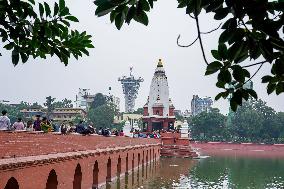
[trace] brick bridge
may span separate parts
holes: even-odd
[[[160,149],[161,145],[160,140],[150,139],[136,139],[124,137],[81,136],[69,135],[40,134],[22,133],[14,133],[0,132],[0,188],[7,189],[85,189],[96,188],[122,175],[128,174],[137,168],[142,167],[149,162],[156,161],[160,158]]]

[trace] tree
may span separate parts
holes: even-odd
[[[144,109],[142,108],[138,108],[137,110],[132,113],[137,114],[143,114],[144,113]]]
[[[81,115],[77,115],[72,121],[75,125],[79,124],[81,120],[82,121],[84,119]]]
[[[95,109],[100,106],[104,105],[108,102],[107,101],[105,97],[102,93],[97,93],[94,98],[94,100],[92,104],[92,108]]]
[[[54,107],[57,108],[73,108],[72,100],[69,100],[65,98],[66,99],[64,99],[61,101],[54,102]]]
[[[95,127],[98,128],[102,127],[105,128],[111,128],[113,123],[114,118],[116,110],[115,110],[114,106],[111,106],[107,104],[104,104],[94,109],[90,109],[88,113],[88,119],[93,122]]]
[[[38,3],[39,11],[35,11],[36,4],[34,0],[0,0],[0,37],[4,45],[4,49],[12,51],[12,63],[16,66],[19,62],[20,56],[23,63],[27,62],[30,56],[34,58],[40,57],[45,59],[47,55],[56,56],[67,66],[69,58],[73,55],[76,59],[83,54],[90,55],[86,48],[93,48],[92,41],[89,39],[92,37],[85,32],[78,32],[80,31],[70,29],[70,22],[78,22],[79,20],[74,16],[70,14],[69,9],[65,4],[65,0],[59,0],[59,5],[56,1],[52,10],[48,3],[44,2],[42,3]]]
[[[54,108],[54,104],[55,98],[52,98],[51,96],[47,96],[49,97],[46,97],[46,103],[45,101],[44,105],[47,109],[47,118],[49,119],[51,114],[53,111],[55,107]]]
[[[281,138],[281,142],[284,142],[284,112],[278,112],[277,115],[277,119],[279,124],[280,122],[280,133],[279,137]]]
[[[176,120],[181,121],[185,120],[184,119],[184,118],[180,113],[176,112],[174,112],[174,114],[176,118]]]
[[[246,138],[252,141],[260,141],[276,139],[280,136],[281,130],[283,130],[283,125],[280,119],[277,118],[277,114],[273,108],[267,106],[265,102],[260,99],[258,100],[251,99],[243,103],[243,106],[239,108],[233,117],[232,122],[232,134],[240,138]]]
[[[43,107],[41,105],[36,102],[32,104],[31,104],[30,108],[41,109]]]
[[[213,137],[220,137],[224,138],[226,117],[220,113],[218,109],[216,108],[215,107],[214,111],[206,112],[202,112],[196,116],[192,117],[190,124],[193,138],[197,138],[197,139],[201,136],[202,132],[203,134],[206,139],[213,140]]]
[[[256,0],[246,1],[248,0],[239,0],[235,1],[231,0],[178,0],[178,8],[185,8],[189,17],[195,20],[197,32],[197,36],[190,45],[180,45],[179,41],[180,35],[177,39],[177,44],[181,47],[189,47],[199,41],[204,61],[207,66],[205,75],[209,75],[218,72],[217,81],[216,86],[224,91],[215,96],[215,100],[226,98],[231,94],[230,105],[232,110],[236,111],[238,105],[242,105],[243,99],[247,100],[250,96],[257,99],[257,93],[252,89],[247,89],[242,86],[252,79],[257,74],[264,64],[270,63],[271,67],[271,74],[262,76],[262,82],[267,84],[267,94],[274,92],[278,95],[284,91],[284,58],[283,23],[284,17],[283,10],[284,2],[280,1]],[[124,1],[110,0],[96,0],[93,2],[97,5],[96,12],[96,16],[103,16],[109,14],[111,22],[114,22],[117,28],[120,29],[125,21],[129,25],[132,19],[145,25],[149,22],[147,14],[153,6],[153,2],[158,0],[128,0]],[[213,61],[209,61],[205,54],[205,49],[203,44],[202,35],[211,33],[221,27],[222,32],[219,38],[217,49],[211,51]],[[214,19],[220,22],[219,26],[207,32],[202,32],[199,20],[199,16],[203,11],[214,14]],[[247,68],[258,66],[256,72],[252,73]],[[235,88],[227,87],[234,84]],[[248,60],[252,61],[248,65]]]
[[[0,103],[0,113],[4,110],[6,110],[8,112],[8,116],[10,119],[11,123],[15,123],[13,122],[17,121],[18,118],[24,118],[23,112],[22,114],[20,111],[21,109],[20,108],[16,106],[12,106],[8,104],[4,104]]]

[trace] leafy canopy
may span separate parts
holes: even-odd
[[[179,45],[179,36],[177,42],[180,47],[188,47],[199,41],[205,63],[207,64],[205,75],[218,73],[216,86],[224,91],[216,95],[215,99],[226,98],[231,94],[230,104],[232,109],[236,112],[238,105],[242,105],[243,99],[246,100],[251,96],[257,99],[257,93],[252,89],[247,89],[242,86],[254,77],[264,64],[271,64],[271,74],[262,76],[262,82],[267,84],[267,94],[274,92],[278,95],[284,91],[284,56],[283,51],[284,47],[283,36],[284,29],[283,27],[284,17],[283,13],[284,5],[284,1],[252,0],[189,0],[178,0],[178,8],[185,8],[187,14],[196,21],[197,37],[190,45]],[[103,16],[109,13],[111,22],[114,22],[117,28],[120,29],[124,23],[130,24],[132,19],[145,25],[148,25],[148,17],[146,13],[153,7],[154,0],[96,0],[93,2],[97,5],[96,16]],[[223,23],[221,28],[222,32],[219,38],[217,49],[211,51],[213,61],[209,62],[206,57],[202,39],[202,34],[208,34],[218,29],[218,27],[208,32],[201,32],[198,16],[203,12],[214,14],[214,19]],[[256,72],[252,73],[246,68],[258,66]],[[253,63],[247,63],[250,61],[258,61]]]
[[[79,20],[74,16],[70,14],[69,9],[65,4],[65,0],[59,0],[59,5],[56,1],[52,9],[46,2],[36,4],[34,0],[0,0],[0,38],[4,44],[4,49],[12,51],[12,63],[16,66],[19,62],[20,58],[23,63],[27,62],[30,56],[34,58],[40,57],[45,59],[47,55],[56,56],[67,66],[68,61],[72,54],[77,59],[84,54],[89,56],[88,48],[94,48],[90,39],[92,35],[89,35],[85,32],[78,32],[80,31],[70,29],[70,22],[79,22]],[[35,10],[38,6],[38,11]]]

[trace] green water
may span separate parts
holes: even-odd
[[[209,157],[204,159],[196,160],[173,158],[161,158],[159,162],[150,164],[147,166],[141,167],[136,171],[131,173],[119,181],[115,181],[106,187],[113,189],[113,188],[120,189],[124,188],[133,189],[161,189],[171,188],[176,189],[245,189],[280,189],[284,188],[284,159],[267,159],[251,158],[213,157]]]

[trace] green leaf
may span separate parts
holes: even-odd
[[[243,47],[244,49],[245,42],[241,41],[237,41],[239,42],[236,42],[229,48],[228,53],[230,55],[229,58],[228,56],[229,60],[233,61],[239,57],[242,53]]]
[[[44,6],[40,3],[39,4],[39,8],[40,16],[43,17],[44,10]]]
[[[276,87],[276,94],[278,95],[282,93],[283,91],[284,93],[284,82],[279,82]]]
[[[35,5],[35,1],[33,0],[27,0],[34,5]]]
[[[220,88],[225,88],[225,86],[226,82],[222,81],[218,81],[216,84],[217,87]]]
[[[98,5],[97,10],[96,8],[95,14],[100,17],[101,16],[103,16],[107,14],[112,11],[115,7],[114,5],[109,2],[105,2],[105,3]]]
[[[114,21],[117,14],[117,12],[116,11],[112,11],[110,14],[110,19],[111,23]]]
[[[224,1],[225,0],[213,0],[215,1],[210,1],[210,4],[206,9],[207,14],[208,12],[212,12],[219,8],[220,7],[221,7]]]
[[[244,69],[242,69],[243,73],[245,77],[250,78],[250,72],[248,70]]]
[[[219,54],[217,50],[211,50],[211,53],[214,58],[221,61],[222,59]]]
[[[79,22],[79,20],[74,16],[66,16],[65,19],[75,22]]]
[[[237,90],[233,93],[231,101],[232,100],[234,101],[239,105],[243,104],[242,103],[243,94],[242,93],[242,89],[239,89]]]
[[[59,0],[59,9],[60,11],[64,9],[65,7],[65,0]]]
[[[23,63],[27,62],[28,58],[28,56],[24,53],[20,52],[22,53],[20,53],[21,57]]]
[[[223,29],[231,30],[231,31],[235,29],[237,27],[237,23],[236,18],[232,18],[228,19],[222,26],[222,30]]]
[[[218,81],[221,81],[227,83],[231,82],[232,79],[231,74],[228,70],[221,70],[219,74],[218,75]]]
[[[136,21],[141,23],[147,26],[149,21],[148,22],[148,17],[146,13],[143,11],[141,12],[135,16],[134,17],[134,18]]]
[[[220,70],[221,67],[223,66],[222,63],[219,62],[219,61],[215,61],[211,63],[210,63],[207,67],[205,75],[209,75],[214,73]]]
[[[130,22],[133,18],[135,14],[136,10],[134,6],[131,6],[129,9],[128,14],[127,14],[125,22],[129,24]]]
[[[218,53],[222,59],[227,59],[228,53],[228,51],[226,45],[223,43],[219,43],[218,48]]]
[[[214,19],[217,20],[221,20],[225,18],[228,14],[229,12],[229,8],[227,7],[225,8],[221,8],[216,10],[215,12]]]
[[[59,13],[60,16],[64,16],[70,14],[69,12],[69,8],[65,7],[66,8],[61,9]]]
[[[232,110],[232,111],[236,112],[238,105],[232,98],[230,101],[230,106]]]
[[[44,1],[44,6],[46,14],[46,17],[50,16],[51,12],[49,5],[45,2]]]
[[[245,81],[245,78],[242,67],[238,65],[235,65],[231,67],[233,70],[233,74],[232,74],[235,80],[242,83]]]
[[[11,50],[14,46],[15,45],[14,42],[11,42],[7,44],[2,48],[8,49],[6,50]]]
[[[227,91],[224,92],[220,92],[217,96],[216,94],[215,101],[216,101],[220,99],[222,96],[225,100],[225,97],[226,99],[229,94],[229,92]]]
[[[149,3],[151,8],[153,8],[153,1],[155,0],[148,0]]]
[[[65,25],[69,27],[70,25],[70,23],[69,22],[65,20],[61,20],[61,22],[65,24]],[[65,29],[69,30],[68,29],[68,28],[65,27]]]
[[[262,79],[262,83],[266,83],[270,82],[273,78],[272,76],[266,75],[267,76],[263,76]]]
[[[144,11],[149,11],[150,9],[149,3],[145,0],[140,0],[138,3],[142,4],[140,5]]]
[[[18,64],[19,60],[19,50],[18,52],[17,48],[13,48],[15,49],[12,51],[12,63],[16,66]]]
[[[253,98],[257,99],[258,97],[256,92],[252,89],[246,89],[246,90]]]
[[[219,43],[224,43],[228,41],[232,36],[232,33],[228,30],[224,30],[226,31],[223,31],[219,38]]]
[[[275,90],[276,86],[277,85],[273,83],[269,83],[267,86],[267,93],[270,94]]]
[[[57,3],[55,1],[54,8],[54,16],[56,16],[58,14],[59,8]]]
[[[119,13],[115,18],[115,24],[118,30],[120,30],[122,26],[125,19],[125,15],[123,13]]]
[[[52,36],[52,32],[51,28],[47,27],[45,27],[45,33],[47,37],[51,37]]]

